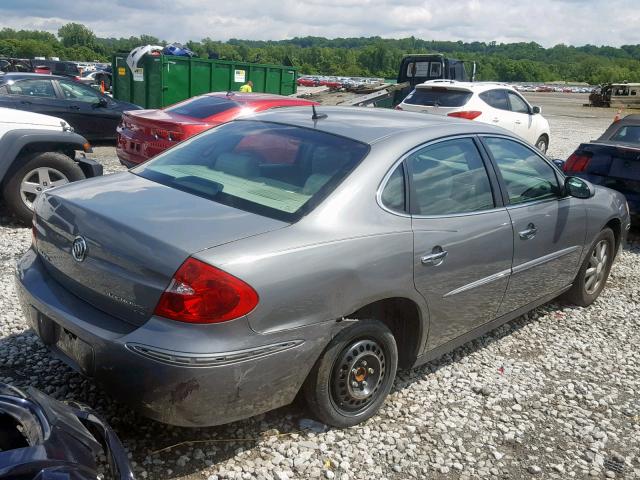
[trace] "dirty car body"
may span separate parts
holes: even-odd
[[[33,246],[19,262],[16,280],[26,318],[51,351],[76,369],[102,383],[115,396],[153,418],[166,423],[195,426],[227,423],[285,405],[293,400],[328,344],[363,319],[385,318],[398,346],[398,366],[409,367],[425,362],[568,290],[597,232],[608,225],[615,229],[618,247],[629,223],[622,195],[598,186],[588,200],[567,196],[560,187],[565,176],[543,156],[507,131],[475,122],[396,111],[322,106],[314,118],[310,108],[279,109],[222,125],[190,139],[133,170],[44,193],[36,205]],[[557,191],[537,184],[527,187],[519,200],[509,200],[504,181],[519,184],[517,166],[532,161],[557,183]],[[198,304],[217,319],[213,321],[191,315],[192,298],[209,285],[217,286]],[[273,164],[274,155],[260,155],[272,144],[282,148],[281,162]],[[238,294],[231,312],[226,306],[228,288]],[[498,153],[511,162],[498,174]],[[522,234],[534,222],[538,232]]]

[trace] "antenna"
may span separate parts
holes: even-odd
[[[312,109],[313,113],[312,116],[312,120],[316,121],[317,120],[326,118],[329,116],[326,114],[318,114],[316,110],[315,105],[312,105]]]

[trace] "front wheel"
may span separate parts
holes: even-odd
[[[303,387],[305,398],[310,409],[323,423],[340,428],[352,426],[365,421],[376,413],[384,401],[393,384],[397,367],[398,357],[396,342],[392,333],[383,323],[375,320],[362,320],[341,331],[329,344],[314,366]]]
[[[54,187],[63,185],[73,181],[85,179],[84,173],[74,160],[59,152],[37,152],[17,160],[20,164],[15,167],[5,184],[3,190],[3,198],[11,210],[22,223],[27,224],[31,221],[34,201],[40,193]]]
[[[612,264],[615,252],[615,238],[611,229],[605,228],[598,234],[581,267],[571,289],[567,292],[566,296],[569,301],[579,306],[586,307],[595,301],[603,289],[609,274]]]

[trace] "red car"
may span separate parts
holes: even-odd
[[[121,163],[127,167],[131,167],[149,159],[180,142],[198,133],[244,115],[277,107],[318,105],[318,103],[302,99],[270,94],[254,93],[215,92],[195,97],[162,109],[126,111],[122,116],[122,121],[117,130],[117,140],[116,151]]]

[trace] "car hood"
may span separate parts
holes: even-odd
[[[58,127],[62,129],[61,123],[68,125],[65,121],[60,118],[47,115],[9,108],[0,108],[0,123],[28,125],[52,127],[53,126]]]
[[[286,223],[223,205],[140,177],[130,172],[124,172],[68,185],[45,192],[36,203],[36,250],[52,276],[73,293],[100,309],[129,323],[137,325],[144,323],[151,315],[160,296],[181,264],[191,255],[202,250],[285,227]],[[73,241],[81,236],[86,244],[86,257],[80,262],[71,255]]]

